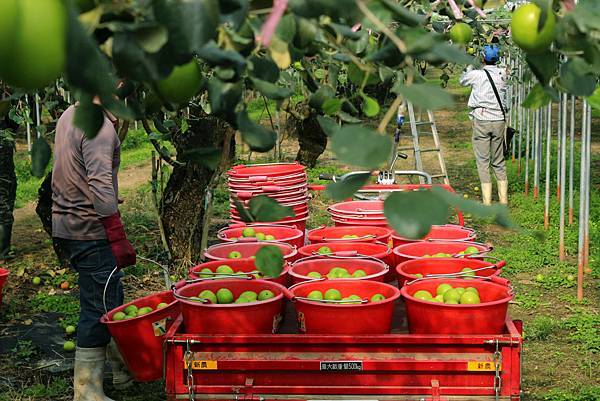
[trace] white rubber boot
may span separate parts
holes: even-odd
[[[492,195],[492,183],[481,183],[482,199],[482,203],[485,205],[491,205]]]
[[[114,340],[111,340],[106,350],[106,356],[110,364],[112,373],[113,380],[113,384],[116,389],[121,390],[125,389],[129,387],[133,384],[133,378],[127,368]]]
[[[74,379],[74,401],[115,401],[104,394],[103,386],[104,370],[106,358],[106,347],[94,348],[81,348],[77,347],[75,356]]]
[[[504,180],[506,181],[497,181],[499,198],[499,202],[504,205],[508,205],[508,181]]]

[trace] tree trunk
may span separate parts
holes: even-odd
[[[162,201],[162,220],[165,232],[173,258],[178,259],[184,264],[197,261],[201,258],[202,252],[201,246],[203,221],[205,210],[205,201],[207,190],[212,183],[214,176],[220,173],[201,165],[189,162],[184,165],[175,165],[165,189]],[[186,150],[207,147],[222,147],[228,130],[233,138],[233,129],[224,121],[216,117],[207,115],[198,107],[194,107],[190,110],[189,129],[185,134],[176,136],[173,141],[175,148],[180,156]],[[231,141],[229,158],[233,157],[235,150],[234,141]]]
[[[298,137],[299,149],[295,160],[308,167],[315,167],[319,156],[323,153],[326,148],[328,139],[325,133],[318,122],[316,113],[311,113],[306,119],[299,121],[296,125],[296,130]]]
[[[53,247],[60,264],[63,267],[69,267],[69,261],[68,254],[52,236],[52,171],[50,171],[42,183],[38,191],[38,202],[36,208],[36,212],[42,224],[45,231],[49,234],[52,239]]]

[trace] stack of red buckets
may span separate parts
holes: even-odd
[[[335,226],[372,226],[387,227],[388,223],[384,215],[383,205],[384,201],[359,201],[348,201],[336,204],[331,206],[327,209]]]
[[[308,215],[308,178],[304,166],[296,162],[294,163],[284,163],[244,165],[238,165],[228,171],[228,185],[231,198],[230,205],[230,211],[232,223],[243,223],[233,201],[236,196],[246,207],[251,198],[260,195],[265,195],[276,200],[282,205],[293,209],[295,216],[286,218],[275,223],[296,227],[304,232]]]

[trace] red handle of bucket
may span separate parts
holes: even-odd
[[[280,186],[274,185],[265,185],[267,186],[262,186],[261,189],[265,192],[277,192],[287,189],[285,188]]]
[[[252,176],[248,177],[248,179],[250,182],[254,182],[267,181],[269,177],[265,176]]]
[[[500,269],[506,266],[506,261],[504,260],[502,260],[498,262],[493,265],[497,267],[496,268]]]
[[[336,256],[347,257],[352,257],[357,256],[358,252],[355,250],[352,250],[348,251],[340,251],[334,252],[330,255]]]
[[[253,193],[249,191],[240,191],[242,192],[237,192],[237,196],[242,199],[247,199],[252,197],[253,195]]]

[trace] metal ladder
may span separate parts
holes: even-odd
[[[407,105],[410,126],[413,145],[398,148],[399,151],[403,151],[412,150],[414,154],[415,164],[415,169],[419,171],[425,171],[423,167],[422,156],[423,153],[436,152],[440,167],[440,172],[431,174],[431,179],[443,179],[443,184],[450,185],[445,162],[442,152],[438,133],[434,117],[432,111],[427,110],[428,120],[416,120],[414,108],[412,102],[407,102],[406,107]],[[421,149],[419,135],[432,135],[434,147]],[[430,132],[419,131],[420,126],[430,126]],[[424,183],[423,177],[419,177],[420,184]],[[421,113],[418,114],[420,119]]]

